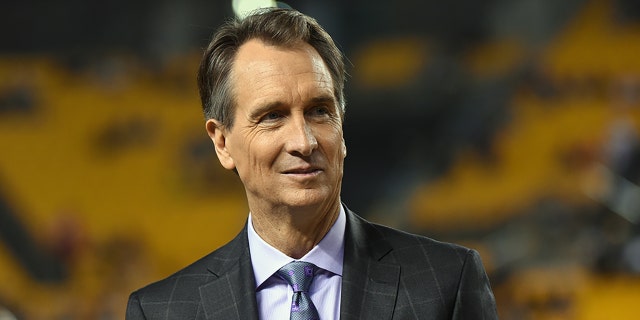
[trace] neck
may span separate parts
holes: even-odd
[[[328,232],[335,222],[340,212],[340,200],[327,206],[317,206],[310,208],[294,208],[288,207],[278,208],[274,208],[268,212],[260,211],[252,211],[252,225],[258,235],[270,245],[287,255],[295,259],[299,259],[311,250],[314,246],[318,244]]]

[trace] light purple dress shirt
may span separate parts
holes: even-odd
[[[299,260],[312,263],[321,268],[317,273],[309,290],[310,296],[319,313],[320,319],[339,319],[344,249],[344,238],[346,223],[346,213],[341,205],[340,212],[336,221],[324,238],[310,251]],[[289,320],[293,291],[288,284],[274,273],[288,263],[295,260],[281,252],[264,241],[255,231],[252,225],[251,213],[249,214],[248,223],[248,239],[253,270],[256,282],[256,297],[258,306],[259,318],[263,320]]]

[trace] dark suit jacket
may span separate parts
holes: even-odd
[[[341,319],[497,319],[496,305],[487,277],[477,252],[460,246],[441,242],[370,223],[347,210],[347,219],[341,301]],[[129,299],[126,316],[127,320],[148,319],[257,319],[257,305],[255,295],[255,284],[245,228],[231,242],[169,277],[132,293]]]

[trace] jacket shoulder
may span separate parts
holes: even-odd
[[[429,237],[410,233],[367,221],[354,215],[356,219],[352,230],[360,234],[357,241],[366,246],[376,260],[399,265],[403,269],[402,276],[407,281],[417,284],[425,281],[430,283],[437,282],[439,286],[448,287],[454,290],[458,285],[463,273],[467,270],[478,270],[484,273],[484,269],[478,253],[474,250],[460,245],[436,240]]]
[[[414,317],[417,311],[432,314],[435,318],[460,319],[497,319],[495,300],[483,264],[477,251],[460,245],[436,240],[425,236],[410,233],[362,220],[358,224],[359,232],[368,235],[360,241],[372,243],[374,255],[379,262],[400,266],[399,287],[396,313]]]
[[[137,309],[142,309],[147,317],[152,310],[164,310],[170,307],[174,310],[176,305],[182,305],[179,309],[195,310],[200,303],[200,287],[220,277],[220,275],[233,268],[238,262],[243,250],[248,250],[244,230],[230,242],[212,252],[162,280],[150,284],[135,291],[130,295],[126,319],[133,318],[128,316]]]
[[[351,231],[355,233],[354,238],[363,245],[376,252],[373,255],[379,258],[385,254],[390,256],[384,256],[383,259],[391,258],[402,264],[416,264],[424,266],[426,262],[429,266],[446,265],[450,267],[454,265],[462,266],[469,255],[477,254],[474,250],[457,244],[439,241],[426,236],[411,233],[371,222],[364,219],[351,212],[352,218],[350,222],[352,225]]]
[[[454,260],[458,260],[462,263],[466,255],[470,254],[473,250],[458,244],[440,241],[426,236],[410,233],[374,223],[370,224],[383,238],[387,242],[391,245],[397,254],[421,254],[437,256],[441,259],[450,258]]]

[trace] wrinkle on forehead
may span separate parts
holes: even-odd
[[[269,99],[269,94],[277,95],[284,94],[292,98],[309,99],[313,97],[302,97],[299,93],[306,92],[317,94],[321,91],[327,90],[326,94],[334,95],[331,75],[323,60],[314,48],[308,44],[302,42],[298,45],[293,47],[283,47],[266,44],[260,40],[254,39],[243,44],[240,48],[232,69],[233,88],[235,92],[235,97],[240,97],[238,89],[265,93],[264,99]],[[299,80],[295,86],[291,86],[291,92],[282,92],[279,82],[283,79]],[[275,51],[279,55],[264,54],[265,50]],[[308,87],[315,87],[315,92],[309,92]],[[305,74],[311,74],[310,78],[305,78]]]
[[[292,59],[289,63],[284,64],[274,59],[252,59],[246,63],[244,68],[240,69],[236,69],[238,73],[237,76],[244,74],[248,74],[274,76],[296,76],[307,72],[296,72],[293,70],[299,70],[298,65],[307,63],[309,61],[301,61],[300,56],[291,54]],[[309,54],[304,56],[310,59],[313,67],[312,72],[315,76],[316,81],[323,82],[330,86],[331,86],[331,79],[330,74],[323,72],[328,71],[324,65],[324,63],[320,57],[314,51]],[[283,50],[284,55],[290,55],[287,53],[294,53],[294,50]],[[302,51],[298,49],[297,51]]]

